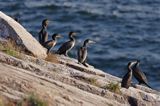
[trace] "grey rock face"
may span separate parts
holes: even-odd
[[[33,37],[32,36],[25,28],[13,19],[10,17],[6,15],[2,12],[0,10],[0,37],[5,39],[9,37],[16,41],[16,43],[21,45],[23,46],[30,52],[35,56],[39,58],[43,58],[43,59],[47,56],[46,51],[46,49],[41,46],[37,40]]]
[[[57,56],[59,63],[54,63],[48,62],[44,60],[25,55],[24,54],[23,59],[18,59],[8,55],[0,52],[0,83],[1,81],[0,87],[2,90],[2,94],[6,97],[12,99],[12,97],[19,99],[28,92],[33,91],[37,93],[41,96],[49,96],[45,99],[50,100],[51,105],[48,106],[54,106],[55,102],[58,106],[62,104],[69,106],[80,106],[78,105],[87,106],[144,106],[159,106],[160,102],[160,93],[149,88],[142,86],[138,85],[137,87],[131,87],[128,89],[120,88],[121,93],[117,93],[113,92],[108,89],[102,87],[111,82],[115,82],[116,83],[121,81],[121,79],[111,75],[103,72],[100,70],[93,68],[87,68],[82,65],[78,65],[76,60],[61,56]],[[80,68],[75,68],[68,66],[64,63],[72,64],[76,67],[82,67],[78,70]],[[105,73],[105,77],[101,75]],[[10,89],[6,91],[5,89]],[[61,62],[63,59],[63,63]],[[77,101],[82,101],[80,102]]]
[[[27,49],[36,56],[39,57],[38,58],[22,54],[21,58],[16,58],[12,56],[6,54],[0,51],[0,101],[2,96],[15,101],[21,100],[31,92],[33,92],[48,100],[49,106],[110,106],[160,106],[160,92],[151,89],[140,85],[133,85],[127,89],[118,87],[119,92],[114,91],[113,92],[114,88],[110,86],[110,88],[105,86],[114,83],[118,83],[118,86],[121,81],[121,79],[115,76],[108,74],[101,70],[97,69],[92,66],[88,67],[84,67],[83,65],[78,64],[77,60],[70,58],[64,56],[56,55],[52,58],[52,62],[46,61],[41,58],[45,58],[46,54],[45,50],[20,24],[16,22],[11,18],[0,12],[0,40],[1,44],[3,40],[9,37],[13,38],[18,44],[22,44]],[[56,61],[53,61],[54,58]]]

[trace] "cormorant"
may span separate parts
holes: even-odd
[[[20,22],[19,18],[15,17],[14,20],[19,23],[20,23]]]
[[[140,61],[138,60],[137,59],[136,63],[132,68],[134,77],[138,80],[139,84],[143,84],[149,87],[150,88],[151,88],[148,84],[148,83],[147,79],[145,75],[139,68]]]
[[[48,39],[47,27],[49,22],[48,19],[44,19],[42,22],[42,28],[40,32],[39,33],[39,41],[42,46]]]
[[[84,42],[82,47],[80,47],[77,54],[78,54],[78,63],[80,63],[87,67],[89,66],[86,64],[87,52],[87,44],[91,43],[95,43],[95,42],[89,39],[86,39]]]
[[[77,34],[74,32],[70,32],[69,34],[69,38],[70,40],[62,44],[62,46],[58,49],[57,53],[61,55],[62,54],[66,56],[68,56],[68,52],[74,47],[75,43],[75,38],[73,37]]]
[[[57,42],[57,38],[63,37],[61,35],[56,33],[57,34],[53,34],[52,36],[52,40],[50,40],[44,43],[44,47],[47,48],[47,55],[50,51],[52,47],[53,48],[56,44]]]
[[[132,78],[132,66],[136,63],[134,62],[129,62],[127,66],[128,70],[128,71],[122,79],[121,86],[122,87],[126,88],[127,89],[130,87]]]

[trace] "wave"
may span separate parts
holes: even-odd
[[[60,2],[53,2],[39,1],[40,2],[33,1],[29,1],[31,2],[26,2],[24,3],[26,7],[31,8],[52,8],[50,9],[56,8],[71,9],[68,11],[73,12],[79,13],[82,14],[95,15],[99,15],[103,16],[101,15],[105,16],[105,10],[104,12],[103,8],[96,7],[95,5],[87,3],[84,3],[80,4],[82,3],[78,3],[72,2],[74,3],[70,2],[62,2],[64,3]]]
[[[89,63],[104,70],[111,70],[110,73],[122,75],[118,73],[117,74],[116,70],[121,71],[126,65],[129,61],[135,58],[142,60],[142,62],[147,64],[140,66],[148,68],[147,73],[151,74],[150,70],[158,70],[160,66],[158,63],[160,60],[160,52],[159,48],[160,38],[159,30],[160,12],[159,13],[160,8],[158,7],[159,3],[155,7],[152,5],[143,3],[143,6],[138,0],[135,4],[129,3],[131,1],[124,1],[125,3],[121,3],[122,1],[117,2],[113,1],[105,0],[100,1],[92,0],[84,1],[86,0],[70,0],[72,1],[64,0],[32,0],[28,0],[21,2],[16,0],[15,3],[9,3],[0,1],[1,5],[0,9],[4,9],[7,13],[15,15],[19,14],[22,20],[24,26],[30,31],[36,35],[40,28],[41,24],[41,20],[46,17],[46,18],[53,19],[54,23],[49,25],[50,30],[49,34],[55,32],[59,32],[65,35],[64,38],[68,39],[67,35],[68,31],[73,30],[77,31],[81,33],[76,39],[79,40],[78,43],[82,42],[85,38],[89,38],[94,39],[97,43],[89,48]],[[63,42],[66,39],[62,39],[59,43]],[[102,60],[103,64],[98,62]],[[105,5],[102,1],[106,2]],[[129,4],[125,4],[126,2]],[[21,6],[18,4],[22,4]],[[155,64],[156,66],[152,66]],[[154,77],[155,75],[151,76]]]

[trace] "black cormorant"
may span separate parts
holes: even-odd
[[[77,34],[74,32],[70,32],[69,34],[69,38],[70,40],[62,44],[62,46],[58,49],[57,54],[61,54],[60,55],[62,54],[66,56],[68,56],[68,52],[74,47],[75,43],[75,38],[73,37]]]
[[[87,67],[89,66],[86,64],[87,52],[87,44],[91,43],[95,43],[95,42],[89,39],[86,39],[83,44],[83,46],[79,48],[78,52],[77,56],[78,54],[78,63],[80,63]]]
[[[48,38],[47,27],[49,22],[48,19],[44,19],[42,22],[42,28],[40,32],[39,33],[39,41],[42,46],[46,41],[47,43]]]
[[[19,18],[15,17],[14,20],[19,23],[20,23],[20,22]]]
[[[137,60],[135,65],[133,67],[133,69],[132,67],[134,77],[138,80],[139,84],[143,84],[149,87],[150,88],[151,88],[148,84],[147,78],[146,78],[145,74],[141,71],[139,67],[140,62],[141,61]]]
[[[52,40],[50,40],[44,43],[44,47],[47,48],[47,55],[50,51],[52,47],[53,48],[56,44],[57,42],[57,38],[63,37],[59,34],[53,34],[52,36]]]
[[[128,70],[128,71],[122,79],[121,86],[122,87],[126,88],[127,89],[130,87],[132,78],[132,66],[136,63],[134,62],[129,62],[127,66]]]

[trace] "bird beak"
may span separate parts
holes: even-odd
[[[140,63],[140,60],[137,60],[138,63]]]
[[[55,22],[51,20],[47,21],[50,23],[54,23]]]
[[[140,63],[140,60],[138,60],[136,61],[137,65],[138,67]]]
[[[78,34],[74,32],[74,33],[71,34],[74,36],[76,36]]]
[[[137,61],[133,61],[132,63],[131,61],[131,66],[132,66],[137,63]]]
[[[46,22],[47,26],[50,22],[48,19]]]
[[[97,43],[95,41],[89,40],[89,43],[92,44]]]
[[[62,38],[63,36],[62,35],[58,35],[57,38]]]

